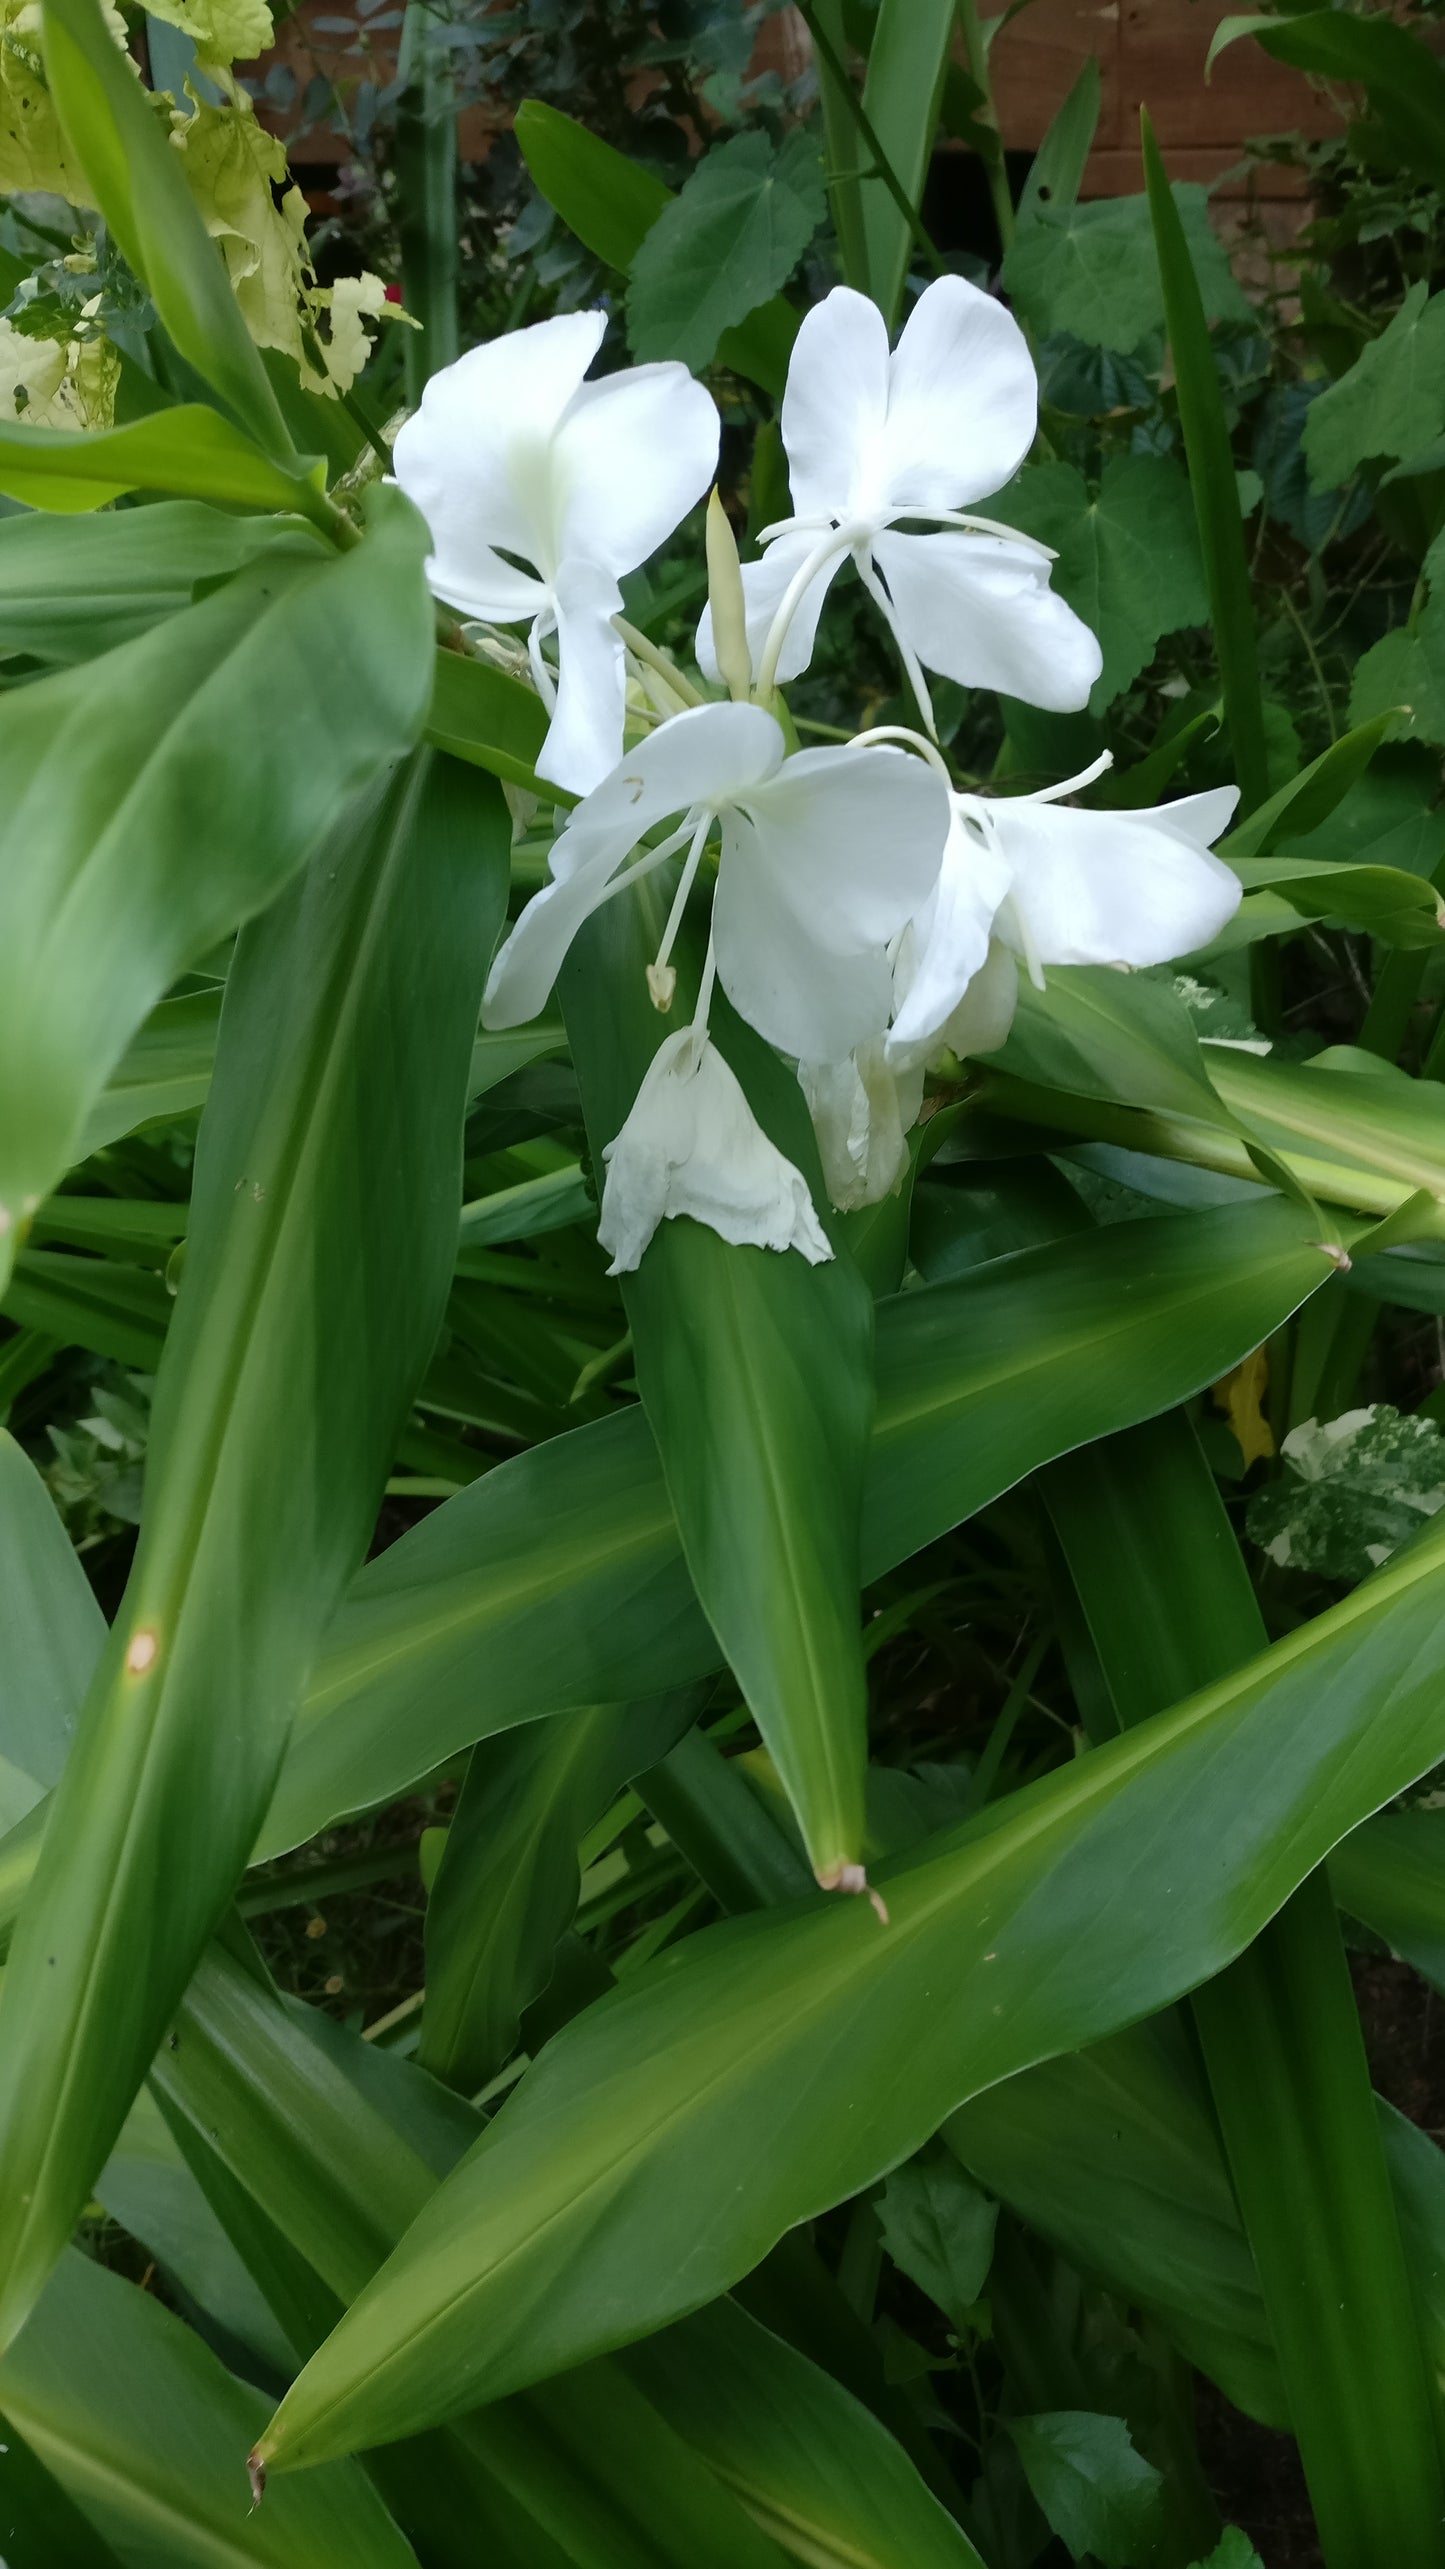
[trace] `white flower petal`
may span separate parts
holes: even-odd
[[[921,1061],[941,1042],[943,1029],[987,959],[993,920],[1012,882],[1008,863],[986,835],[968,827],[960,810],[954,808],[937,889],[913,923],[911,968],[904,991],[899,991],[894,1024],[887,1041],[890,1062]]]
[[[873,556],[886,581],[902,631],[925,666],[966,686],[988,686],[1050,711],[1081,711],[1103,666],[1097,638],[1048,586],[1049,563],[1023,544],[955,531],[910,536],[889,530],[874,540]]]
[[[868,509],[883,496],[883,456],[889,380],[888,331],[879,309],[868,297],[839,285],[804,317],[791,356],[780,418],[794,511],[801,518],[853,513],[858,506]]]
[[[704,1223],[735,1245],[750,1244],[779,1251],[795,1248],[813,1265],[832,1258],[804,1177],[763,1134],[734,1075],[718,1050],[687,1026],[660,1045],[621,1133],[603,1151],[607,1172],[598,1237],[612,1257],[611,1274],[636,1269],[660,1221],[685,1215]]]
[[[1004,799],[990,807],[1014,879],[1009,903],[1000,914],[998,931],[1014,944],[1009,911],[1018,914],[1020,951],[1032,951],[1042,964],[1124,963],[1143,967],[1187,955],[1216,937],[1238,907],[1243,888],[1232,870],[1198,843],[1189,825],[1170,824],[1168,814],[1185,810],[1181,804],[1156,812],[1103,812]],[[1200,826],[1225,826],[1232,804],[1222,795],[1189,799],[1212,809],[1189,815]]]
[[[853,1210],[880,1201],[899,1187],[908,1164],[907,1134],[917,1119],[923,1096],[922,1068],[895,1069],[885,1060],[883,1048],[875,1041],[840,1063],[800,1062],[798,1072],[818,1140],[830,1201],[841,1210]]]
[[[604,896],[625,851],[610,862],[603,861],[548,884],[529,901],[493,961],[483,997],[481,1020],[488,1029],[506,1029],[529,1021],[544,1009],[572,940]]]
[[[1017,1005],[1018,969],[1014,955],[1000,941],[993,941],[984,964],[969,985],[960,1004],[941,1031],[938,1042],[949,1047],[961,1059],[990,1053],[1002,1047],[1010,1030]]]
[[[1187,843],[1199,847],[1211,847],[1229,829],[1241,797],[1237,786],[1229,786],[1182,798],[1139,815],[1155,827],[1180,837]]]
[[[552,851],[551,870],[559,880],[604,861],[612,871],[652,826],[675,813],[718,800],[768,778],[782,762],[786,744],[777,722],[760,706],[726,703],[692,707],[670,718],[624,754],[616,766],[573,812]]]
[[[742,565],[747,638],[754,671],[758,668],[774,616],[794,576],[820,545],[817,530],[785,534],[772,541],[759,561]],[[819,619],[829,586],[847,557],[841,549],[827,559],[807,586],[792,617],[776,673],[782,684],[803,673],[811,660]],[[695,642],[699,666],[714,683],[720,679],[712,630],[711,604],[702,615]]]
[[[623,748],[626,688],[624,646],[610,619],[621,609],[621,593],[611,571],[576,561],[566,564],[557,584],[555,607],[558,657],[556,711],[536,764],[539,775],[585,796],[615,768]]]
[[[869,1038],[883,1035],[893,982],[885,947],[923,901],[936,880],[950,815],[946,787],[932,769],[889,748],[854,746],[800,753],[723,817],[723,854],[713,914],[719,976],[735,1006],[767,1039],[798,1059],[839,1060]]]
[[[493,547],[520,554],[546,575],[552,570],[551,478],[547,463],[551,439],[601,343],[607,325],[605,312],[564,314],[475,348],[430,379],[417,412],[399,431],[392,456],[396,479],[427,521],[433,539],[434,589],[469,612],[494,616],[502,611],[479,602],[495,593],[498,569]]]
[[[713,399],[682,364],[668,362],[634,368],[581,386],[555,434],[553,454],[558,497],[559,559],[581,556],[620,576],[638,567],[661,545],[710,486],[716,470],[721,423]]]
[[[891,362],[885,444],[887,491],[893,506],[956,510],[1003,488],[1027,455],[1037,428],[1037,377],[1024,335],[1010,312],[996,299],[959,277],[943,276],[926,287],[907,323]]]

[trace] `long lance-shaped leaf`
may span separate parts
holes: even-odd
[[[1196,1993],[1193,2010],[1232,2175],[1256,2260],[1329,2569],[1367,2569],[1383,2555],[1420,2569],[1437,2560],[1445,2503],[1430,2390],[1343,1944],[1324,1875],[1308,1880],[1230,1972]],[[1257,1653],[1266,1630],[1213,1479],[1185,1420],[1167,1417],[1053,1468],[1044,1487],[1119,1718],[1130,1724]]]
[[[1159,266],[1178,403],[1212,608],[1212,618],[1232,754],[1246,815],[1265,801],[1269,790],[1252,603],[1234,467],[1207,318],[1186,237],[1147,113],[1141,115],[1144,168]]]
[[[1343,1842],[1330,1859],[1331,1884],[1342,1907],[1381,1937],[1392,1952],[1406,1960],[1437,1988],[1445,1987],[1445,1829],[1439,1808],[1423,1808],[1383,1814]]]
[[[209,236],[166,135],[123,50],[117,46],[96,0],[45,0],[43,15],[47,80],[67,138],[85,171],[97,205],[133,269],[149,290],[160,318],[179,351],[268,452],[286,459],[293,451],[277,400],[234,294],[219,247]]]
[[[272,1788],[296,1696],[317,1636],[368,1542],[396,1434],[436,1333],[454,1255],[462,1110],[483,965],[502,907],[508,836],[499,788],[424,752],[349,817],[292,892],[244,936],[233,970],[201,1143],[183,1283],[156,1393],[146,1512],[134,1572],[89,1698],[17,1933],[0,2008],[0,2310],[7,2339],[24,2318],[59,2253],[191,1970],[241,1871]]]
[[[297,511],[330,526],[331,514],[309,477],[276,464],[218,411],[188,403],[106,430],[87,432],[48,429],[23,422],[0,422],[0,491],[40,512],[93,512],[130,489],[158,490],[252,510]],[[119,551],[140,532],[119,521],[106,521],[106,533],[119,537]]]
[[[388,1799],[476,1738],[566,1707],[643,1697],[710,1673],[719,1654],[688,1579],[655,1447],[636,1410],[560,1438],[495,1470],[401,1539],[362,1574],[331,1632],[309,1685],[259,1852],[278,1853],[345,1813]],[[1257,1202],[1207,1213],[1138,1221],[999,1260],[965,1278],[900,1296],[878,1308],[877,1407],[863,1515],[863,1572],[873,1579],[968,1517],[1042,1462],[1184,1399],[1219,1377],[1269,1334],[1331,1274],[1302,1211],[1262,1194]]]
[[[703,1931],[562,2031],[296,2384],[261,2442],[263,2459],[296,2465],[396,2435],[646,2333],[724,2290],[794,2224],[853,2194],[918,2147],[966,2096],[1060,2049],[1074,2049],[1168,2003],[1235,1957],[1344,1832],[1432,1764],[1445,1748],[1436,1648],[1445,1576],[1445,1527],[1437,1524],[1372,1582],[1240,1673],[1080,1759],[882,1875],[893,1923],[885,1930],[860,1903],[833,1903]]]
[[[956,0],[882,0],[871,39],[862,101],[873,132],[903,192],[915,210],[919,207],[935,135],[941,94],[955,30]],[[863,223],[871,291],[890,323],[896,322],[915,236],[898,202],[873,170],[863,179]]]
[[[191,603],[197,584],[230,576],[254,558],[277,548],[315,564],[321,559],[317,534],[294,516],[248,518],[184,499],[102,516],[57,516],[35,511],[0,518],[0,651],[25,653],[44,663],[68,664],[89,659],[136,638]],[[74,446],[74,432],[54,432],[58,439]]]
[[[121,2569],[115,2553],[24,2442],[11,2420],[5,2419],[5,2446],[0,2458],[0,2524],[4,2530],[6,2569],[52,2569],[63,2560],[69,2569]]]
[[[700,1222],[664,1220],[623,1289],[642,1398],[663,1466],[693,1584],[762,1732],[796,1813],[817,1878],[826,1887],[860,1887],[867,1702],[859,1611],[859,1528],[873,1394],[873,1304],[859,1271],[845,1254],[813,1267],[801,1255],[730,1244]],[[650,884],[597,914],[571,956],[560,986],[596,1166],[621,1129],[666,1027],[648,1001],[645,969],[667,922],[667,899]],[[727,1041],[768,1136],[806,1175],[817,1154],[799,1087],[716,999],[713,1038]]]
[[[0,873],[0,1271],[8,1267],[21,1226],[74,1158],[85,1117],[138,1026],[180,972],[278,893],[349,797],[363,790],[417,739],[430,697],[433,627],[423,574],[427,530],[398,492],[377,492],[368,540],[345,557],[259,561],[202,601],[106,657],[103,681],[90,664],[38,681],[10,702],[0,752],[0,802],[6,846]],[[97,685],[104,685],[106,721],[96,721]]]
[[[75,2251],[68,2253],[19,2342],[0,2361],[0,2415],[13,2420],[49,2472],[96,2523],[128,2563],[205,2563],[205,2569],[416,2569],[416,2555],[356,2466],[277,2494],[298,2502],[268,2522],[251,2508],[234,2457],[266,2409],[263,2395],[230,2375],[197,2335],[149,2295]],[[46,2569],[90,2569],[85,2554],[56,2549]]]

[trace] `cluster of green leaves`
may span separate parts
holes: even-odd
[[[1381,328],[1272,349],[1189,188],[1173,189],[1147,136],[1145,196],[1081,205],[1098,82],[1084,73],[1014,214],[1004,278],[1040,349],[1047,443],[993,508],[1057,549],[1056,586],[1101,633],[1105,671],[1079,718],[955,705],[958,757],[1053,780],[1111,746],[1114,807],[1241,773],[1238,922],[1179,975],[1058,970],[990,1061],[937,1081],[910,1179],[816,1270],[671,1223],[623,1291],[595,1243],[595,1168],[658,1034],[638,966],[656,917],[637,895],[598,916],[545,1023],[479,1036],[479,987],[508,903],[546,863],[539,700],[496,667],[435,645],[420,520],[361,460],[361,431],[272,374],[92,0],[44,0],[47,78],[146,319],[155,403],[101,434],[0,430],[4,869],[0,876],[0,1520],[0,1927],[0,2525],[9,2562],[537,2569],[1053,2569],[1252,2569],[1250,2540],[1222,2523],[1188,2421],[1190,2371],[1300,2445],[1329,2569],[1439,2562],[1445,2180],[1436,2143],[1370,2094],[1338,1913],[1445,1986],[1445,1836],[1430,1793],[1390,1811],[1445,1760],[1435,1652],[1445,1566],[1433,1409],[1402,1419],[1445,1300],[1445,1112],[1432,1035],[1445,975],[1429,576],[1442,397],[1428,277]],[[951,68],[952,7],[814,3],[826,131],[723,138],[677,191],[539,99],[517,140],[583,275],[615,276],[633,350],[716,365],[749,444],[737,514],[781,515],[777,413],[807,254],[896,310],[933,255],[917,211],[938,116],[992,150],[985,40]],[[1382,138],[1416,182],[1433,98],[1379,22],[1310,11],[1253,31],[1365,83]],[[1412,619],[1369,652],[1350,727],[1321,660],[1336,545],[1416,544]],[[412,205],[429,363],[455,324],[458,229],[420,109]],[[720,1007],[717,1030],[762,1122],[822,1192],[799,1092]],[[651,39],[664,84],[744,77],[693,16]],[[1322,675],[1308,711],[1261,595],[1294,596]],[[890,1915],[815,1890],[810,1865],[861,1848]],[[664,567],[628,599],[651,643],[676,641],[681,597]],[[537,12],[491,27],[532,62]],[[1286,564],[1262,591],[1247,517]],[[248,2513],[247,2450],[271,2477]]]

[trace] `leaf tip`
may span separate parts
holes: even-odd
[[[252,2498],[252,2512],[258,2509],[264,2497],[267,2483],[266,2465],[257,2447],[248,2455],[246,2467]]]
[[[880,1893],[869,1884],[865,1868],[858,1863],[840,1861],[817,1871],[816,1878],[823,1890],[857,1896],[866,1896],[880,1923],[886,1926],[890,1923],[889,1911]]]

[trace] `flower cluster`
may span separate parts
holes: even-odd
[[[1037,983],[1048,964],[1165,962],[1208,943],[1239,903],[1239,879],[1209,850],[1235,809],[1233,788],[1147,811],[1105,812],[1065,804],[1109,762],[1041,794],[989,798],[957,790],[935,739],[928,671],[1062,712],[1083,708],[1101,668],[1098,641],[1052,590],[1047,549],[971,509],[1015,473],[1037,433],[1037,381],[1023,334],[1001,304],[957,277],[942,277],[924,291],[892,353],[877,309],[846,287],[832,291],[800,326],[780,418],[796,515],[764,531],[762,560],[740,567],[715,494],[709,516],[710,601],[696,638],[699,669],[730,698],[704,700],[683,673],[657,664],[622,620],[620,580],[661,545],[714,480],[720,423],[710,397],[679,364],[648,365],[590,380],[606,317],[568,314],[473,351],[434,380],[395,443],[396,477],[428,518],[435,595],[481,627],[526,626],[529,665],[552,718],[538,773],[581,797],[553,842],[549,883],[529,902],[494,960],[483,1010],[488,1026],[515,1026],[543,1009],[574,937],[599,906],[680,858],[675,891],[647,984],[660,1011],[673,1005],[675,939],[704,869],[714,885],[706,956],[692,1021],[664,1039],[622,1130],[609,1145],[600,1234],[618,1272],[637,1266],[660,1220],[687,1213],[736,1242],[831,1255],[805,1179],[762,1132],[707,1028],[713,988],[796,1067],[817,1130],[828,1192],[841,1209],[874,1201],[899,1183],[930,1057],[995,1049],[1008,1034],[1021,965]],[[808,667],[829,584],[849,557],[894,639],[928,734],[890,726],[834,748],[794,750],[776,688]]]

